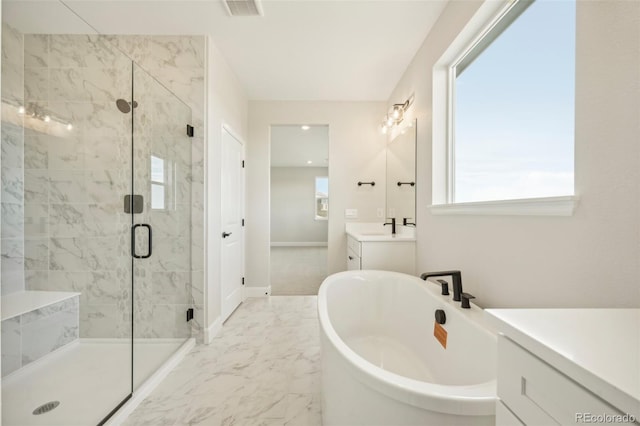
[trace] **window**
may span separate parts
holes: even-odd
[[[166,179],[165,160],[161,158],[151,155],[151,209],[165,209]]]
[[[328,177],[315,177],[315,220],[328,220]]]
[[[454,203],[562,196],[574,195],[575,13],[575,2],[542,0],[530,1],[521,0],[508,9],[497,22],[456,61],[449,71],[450,95],[449,151],[448,202]]]

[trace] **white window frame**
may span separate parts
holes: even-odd
[[[152,153],[150,163],[151,165],[154,157],[162,161],[163,165],[163,181],[158,181],[153,179],[153,173],[150,171],[149,179],[150,183],[151,209],[158,211],[166,211],[175,209],[175,195],[170,192],[175,181],[175,177],[174,175],[176,172],[174,163],[165,158],[160,155]],[[163,206],[161,208],[153,207],[153,186],[161,187],[164,194]]]
[[[432,203],[429,207],[432,214],[437,215],[467,214],[474,215],[533,215],[572,216],[580,199],[577,195],[477,202],[454,203],[454,189],[453,102],[455,92],[455,67],[496,25],[518,1],[516,0],[503,0],[499,1],[485,0],[477,12],[444,53],[434,66],[432,84],[433,91],[432,102],[433,119],[432,132]]]

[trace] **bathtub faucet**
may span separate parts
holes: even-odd
[[[426,272],[421,274],[420,278],[426,281],[428,278],[433,277],[450,276],[452,277],[453,291],[454,295],[453,296],[453,301],[461,301],[462,288],[461,273],[459,270],[453,270],[449,271],[431,272]]]

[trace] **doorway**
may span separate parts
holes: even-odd
[[[225,321],[242,302],[243,295],[242,290],[244,270],[244,234],[243,229],[244,201],[244,147],[240,139],[236,137],[225,127],[222,131],[222,220],[221,224],[222,230],[221,238],[222,252],[221,278],[222,282],[222,320]]]
[[[270,208],[271,266],[271,295],[316,295],[320,285],[327,275],[328,224],[329,216],[329,174],[328,161],[329,125],[272,125],[271,130]]]

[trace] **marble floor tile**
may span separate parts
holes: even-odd
[[[129,417],[124,424],[130,426],[151,425],[262,426],[321,426],[320,348],[316,296],[272,296],[267,298],[251,298],[246,300],[227,321],[219,334],[210,345],[198,345]]]

